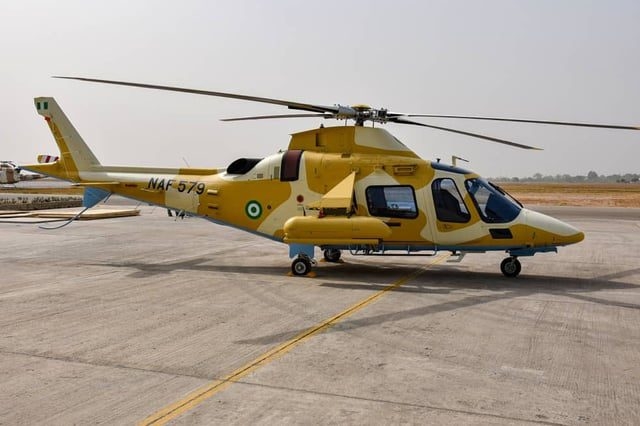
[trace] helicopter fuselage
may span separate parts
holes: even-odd
[[[243,158],[222,169],[180,169],[104,166],[99,163],[52,98],[37,98],[38,112],[45,117],[61,151],[60,159],[54,163],[24,166],[29,170],[71,181],[85,187],[85,204],[92,205],[114,193],[130,198],[184,212],[289,244],[291,257],[302,256],[304,260],[313,258],[314,247],[330,250],[347,250],[359,254],[411,253],[445,250],[457,253],[499,250],[508,252],[512,257],[532,255],[538,252],[555,251],[557,247],[582,241],[584,234],[572,226],[525,208],[498,187],[472,172],[460,168],[422,159],[384,129],[358,126],[324,127],[293,134],[288,149],[262,159]]]

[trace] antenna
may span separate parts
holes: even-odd
[[[452,165],[455,166],[456,166],[456,160],[460,160],[465,162],[469,162],[469,161],[465,159],[455,155],[453,155],[452,158]]]

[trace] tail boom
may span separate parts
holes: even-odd
[[[59,157],[51,156],[38,156],[39,164],[22,166],[27,170],[68,181],[85,188],[86,192],[99,193],[103,199],[106,194],[113,193],[141,201],[187,211],[197,214],[200,197],[206,193],[206,187],[216,174],[220,173],[218,169],[131,167],[119,166],[102,166],[55,100],[51,97],[37,97],[34,101],[38,114],[44,117],[60,151]]]

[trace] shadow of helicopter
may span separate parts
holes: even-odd
[[[640,310],[640,305],[632,303],[603,299],[588,294],[606,290],[639,289],[640,284],[616,281],[640,273],[640,267],[591,278],[583,278],[537,275],[522,275],[516,279],[506,278],[499,273],[479,272],[469,272],[459,266],[434,265],[410,282],[393,289],[394,292],[416,294],[445,294],[468,290],[481,290],[484,294],[468,294],[458,299],[400,311],[341,321],[338,327],[328,327],[325,332],[346,332],[356,329],[409,318],[431,315],[508,299],[546,294],[568,297],[584,302],[629,309]],[[391,282],[416,270],[416,266],[407,264],[376,264],[356,263],[343,265],[339,264],[322,269],[320,287],[342,290],[359,290],[371,292],[381,291],[389,287]],[[283,277],[283,267],[274,266],[210,265],[211,258],[199,258],[160,264],[138,262],[102,263],[93,265],[137,269],[127,276],[134,278],[142,278],[184,270],[200,272],[222,272],[249,275],[266,275]],[[305,327],[274,334],[236,341],[241,344],[271,344],[283,342],[307,330]]]
[[[528,275],[524,274],[515,279],[504,277],[501,273],[469,271],[462,265],[432,265],[421,274],[422,280],[413,279],[413,284],[406,284],[393,290],[398,292],[419,293],[444,293],[454,289],[477,289],[498,291],[516,288],[521,289],[559,291],[566,290],[581,291],[595,291],[607,288],[614,289],[621,285],[640,288],[638,284],[611,281],[640,273],[640,267],[592,278],[579,278],[555,276]],[[418,264],[398,263],[372,264],[368,263],[349,263],[328,264],[320,270],[322,275],[314,279],[333,280],[337,282],[323,282],[320,286],[358,290],[382,290],[389,286],[389,282],[422,267]],[[286,275],[286,269],[281,266],[213,265],[210,257],[201,257],[192,259],[161,263],[135,262],[116,262],[92,263],[87,265],[120,268],[127,268],[136,270],[126,276],[132,278],[145,278],[180,271],[236,273],[246,275],[265,275],[282,277]],[[428,283],[423,281],[425,277],[434,277]]]
[[[232,273],[244,275],[265,275],[277,277],[286,277],[289,269],[281,266],[241,265],[213,265],[211,257],[199,257],[192,259],[175,261],[171,262],[153,263],[138,261],[88,263],[84,265],[115,268],[132,269],[133,271],[126,276],[130,278],[145,278],[172,273],[178,271]],[[322,279],[332,279],[341,282],[358,282],[365,280],[381,284],[381,288],[415,269],[421,265],[411,265],[352,263],[345,263],[333,264],[327,263],[325,267],[318,269]]]
[[[467,295],[459,299],[401,311],[397,311],[355,319],[348,319],[328,328],[323,332],[347,332],[360,328],[374,326],[393,321],[436,314],[498,301],[543,294],[559,295],[587,302],[629,309],[640,310],[640,305],[631,303],[609,300],[583,294],[606,290],[640,289],[640,284],[610,281],[613,278],[640,274],[640,267],[602,277],[588,278],[555,277],[549,276],[521,276],[516,280],[503,277],[498,273],[467,272],[444,267],[439,268],[433,267],[411,282],[392,290],[395,292],[445,294],[455,291],[476,289],[492,292],[489,294]],[[273,344],[287,340],[307,330],[303,328],[280,333],[236,341],[242,344]],[[374,283],[352,284],[325,282],[320,286],[341,289],[351,289],[379,291],[389,286]]]

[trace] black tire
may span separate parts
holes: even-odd
[[[341,257],[341,251],[338,249],[325,249],[323,252],[324,259],[328,262],[335,263],[339,261]]]
[[[307,259],[303,257],[298,257],[292,262],[291,269],[293,274],[297,276],[304,276],[308,274],[311,270],[311,262]]]
[[[501,272],[507,277],[517,277],[521,271],[521,264],[519,260],[515,257],[508,257],[503,260],[500,265]]]

